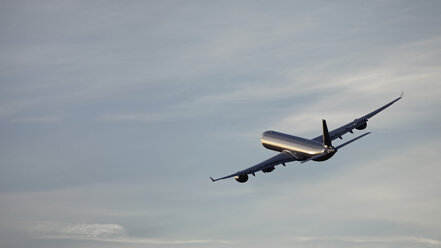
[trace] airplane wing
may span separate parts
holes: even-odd
[[[353,133],[353,129],[363,129],[366,127],[368,119],[372,117],[385,109],[394,103],[402,98],[403,94],[403,93],[400,94],[402,95],[398,98],[370,113],[366,115],[356,119],[353,121],[334,130],[329,133],[331,141],[332,140],[334,140],[338,138],[342,139],[342,135],[343,135],[349,132]],[[312,140],[319,142],[322,142],[323,138],[322,134],[321,136],[316,137]]]
[[[297,160],[294,154],[288,151],[284,151],[258,164],[230,175],[223,177],[215,179],[211,178],[213,182],[224,179],[242,175],[245,174],[250,174],[254,175],[254,173],[255,173],[262,170],[269,169],[280,164],[285,164],[283,163],[291,162]]]

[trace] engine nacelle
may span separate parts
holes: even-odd
[[[355,128],[358,130],[362,130],[366,128],[367,126],[367,122],[364,122],[363,124]]]
[[[243,175],[235,176],[236,181],[241,182],[239,183],[243,183],[247,182],[248,178],[248,175],[246,174],[241,174]]]
[[[271,167],[261,170],[265,173],[268,173],[273,171],[275,169],[274,166],[272,167]]]

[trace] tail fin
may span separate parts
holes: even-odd
[[[331,141],[331,140],[328,130],[326,122],[327,121],[323,119],[322,121],[323,131],[323,144],[329,147],[331,147],[332,146]]]

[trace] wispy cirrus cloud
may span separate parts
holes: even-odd
[[[101,121],[108,122],[141,122],[145,123],[152,122],[157,122],[162,121],[167,119],[168,115],[165,115],[157,113],[105,113],[107,114],[103,114],[97,118]]]

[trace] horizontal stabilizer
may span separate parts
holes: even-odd
[[[336,149],[339,149],[353,142],[354,141],[355,141],[371,133],[372,132],[367,132],[369,133],[366,133],[357,137],[342,144],[336,147]]]

